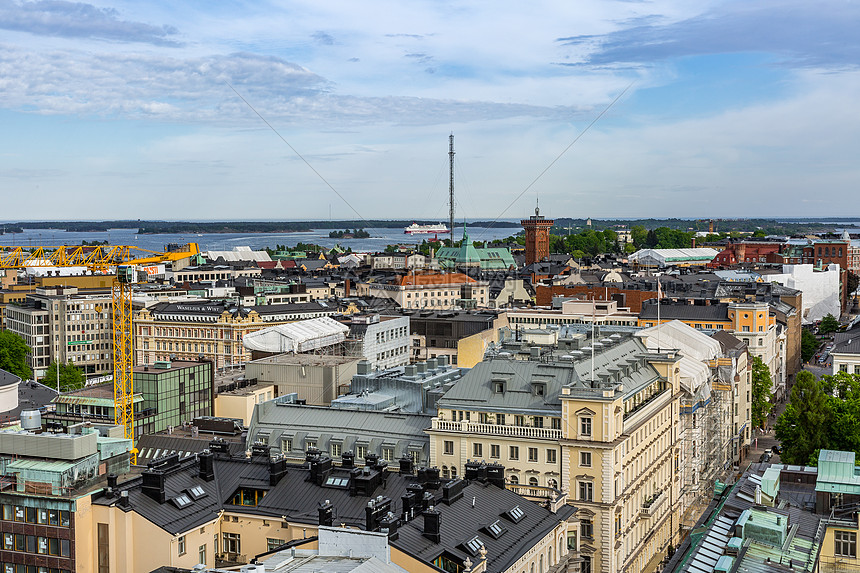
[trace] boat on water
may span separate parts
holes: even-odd
[[[442,223],[427,225],[419,225],[414,223],[404,229],[404,234],[443,234],[451,232],[446,225]]]

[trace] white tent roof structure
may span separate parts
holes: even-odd
[[[718,341],[691,327],[678,320],[673,321],[638,331],[635,335],[642,338],[644,344],[650,349],[676,349],[681,352],[680,369],[681,383],[685,390],[693,394],[710,378],[710,370],[707,361],[717,358],[721,355],[721,347]]]
[[[254,351],[273,353],[304,352],[330,346],[344,341],[349,330],[347,326],[329,317],[320,317],[311,319],[270,327],[243,336],[243,344],[245,348]]]
[[[210,261],[214,261],[221,257],[226,262],[237,262],[241,261],[250,262],[270,262],[271,258],[266,250],[253,251],[250,246],[237,246],[231,251],[207,251],[203,253],[204,257]]]

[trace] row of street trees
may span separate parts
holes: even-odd
[[[30,380],[34,376],[31,368],[27,365],[26,356],[31,350],[20,336],[12,332],[5,330],[0,332],[0,368],[24,380]],[[62,392],[81,388],[85,385],[85,377],[82,371],[71,363],[59,365],[59,381]],[[47,386],[56,387],[57,381],[57,362],[51,362],[42,381]]]

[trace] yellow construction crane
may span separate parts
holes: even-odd
[[[0,269],[13,269],[47,267],[85,267],[92,272],[115,273],[112,288],[114,369],[114,394],[115,423],[123,426],[125,438],[134,440],[133,377],[134,340],[132,318],[132,286],[137,280],[137,266],[173,262],[199,255],[199,246],[195,243],[188,243],[182,251],[160,253],[131,246],[97,246],[91,247],[69,246],[10,247],[0,245]],[[136,463],[136,448],[132,453],[132,463]]]

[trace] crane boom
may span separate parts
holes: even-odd
[[[109,273],[116,269],[112,287],[113,348],[114,356],[114,400],[115,424],[123,426],[125,438],[134,440],[133,383],[133,368],[134,344],[132,310],[132,287],[136,280],[135,266],[175,261],[199,255],[199,245],[190,242],[183,251],[163,252],[150,251],[133,246],[66,246],[10,247],[0,245],[0,269],[19,269],[31,267],[85,267],[93,272]],[[137,449],[132,449],[132,463],[136,463]]]

